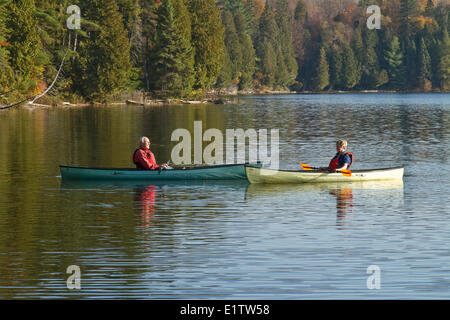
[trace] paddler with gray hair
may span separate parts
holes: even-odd
[[[149,138],[145,136],[140,138],[140,148],[136,149],[133,154],[133,162],[136,166],[137,169],[144,170],[154,170],[167,169],[169,165],[165,163],[160,166],[156,163],[154,154],[150,151],[150,147],[151,143]]]

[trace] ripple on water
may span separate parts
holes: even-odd
[[[450,146],[448,123],[450,107],[447,94],[420,95],[357,95],[304,95],[241,97],[239,105],[202,106],[197,109],[170,107],[136,109],[126,106],[122,108],[46,109],[28,113],[17,110],[0,119],[0,145],[5,146],[0,155],[0,259],[0,298],[17,298],[176,299],[292,299],[443,298],[448,291],[450,252],[446,245],[450,227],[448,192],[450,177],[448,150]],[[244,183],[156,183],[136,185],[128,184],[61,184],[58,168],[60,164],[127,167],[135,141],[145,131],[155,142],[152,148],[159,159],[169,159],[171,145],[165,142],[173,129],[192,127],[192,119],[202,120],[205,128],[217,128],[223,132],[228,128],[280,129],[280,167],[299,170],[299,162],[325,166],[335,152],[334,143],[337,138],[346,138],[355,157],[354,169],[405,166],[405,177],[402,185],[329,185],[257,186]],[[69,291],[66,286],[68,265],[80,265],[82,276],[82,291]],[[375,264],[381,269],[381,290],[367,290],[367,267]],[[11,133],[11,127],[23,126],[23,138]],[[103,130],[99,123],[110,123],[113,130]],[[129,132],[130,128],[140,128],[131,134],[116,136],[121,132]],[[26,147],[22,153],[15,150],[18,145]]]

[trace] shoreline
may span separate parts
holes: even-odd
[[[125,99],[125,101],[116,101],[105,103],[92,102],[72,103],[66,101],[56,102],[51,104],[39,103],[24,103],[17,106],[18,108],[55,107],[84,107],[88,106],[129,105],[142,106],[140,107],[153,106],[182,105],[219,104],[232,104],[234,99],[239,99],[239,97],[254,96],[285,95],[305,95],[312,94],[316,95],[339,94],[371,94],[375,93],[382,94],[388,93],[401,94],[418,94],[422,93],[426,94],[439,93],[450,93],[445,91],[421,91],[411,90],[407,91],[387,90],[366,90],[344,91],[339,90],[327,91],[302,91],[266,90],[264,91],[254,91],[239,92],[231,94],[222,94],[210,93],[207,98],[198,99],[194,100],[169,98],[165,99],[148,99],[144,101],[143,97],[140,101],[129,99]]]

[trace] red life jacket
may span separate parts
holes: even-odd
[[[344,153],[341,155],[336,156],[331,160],[328,168],[330,169],[328,170],[336,170],[339,164],[339,161],[340,157],[347,155],[350,157],[350,161],[351,161],[347,168],[348,169],[349,169],[353,162],[353,154],[349,152],[348,153]]]
[[[145,152],[145,155],[149,161],[151,158],[150,150],[146,150],[139,148],[135,150],[133,154],[133,162],[136,166],[136,168],[141,170],[145,170],[147,168],[142,167],[142,166],[138,161],[136,157],[136,153],[141,150]]]

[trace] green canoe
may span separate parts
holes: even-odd
[[[245,166],[262,167],[261,163],[255,164],[233,164],[202,166],[188,166],[158,171],[159,170],[140,170],[132,168],[94,168],[90,167],[60,166],[61,176],[63,180],[138,180],[142,181],[157,180],[226,180],[247,179],[245,172]]]

